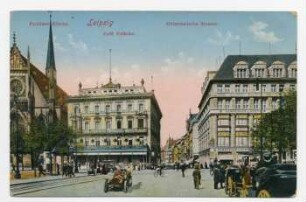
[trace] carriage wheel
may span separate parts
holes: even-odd
[[[109,188],[108,185],[108,179],[105,180],[104,188],[104,192],[107,193]]]
[[[124,192],[127,193],[128,189],[127,180],[125,180],[124,183]]]
[[[262,198],[270,198],[271,196],[270,192],[269,191],[265,189],[261,189],[257,195],[257,197]]]
[[[234,192],[234,183],[231,177],[228,177],[228,190],[227,188],[228,194],[230,197],[233,196]]]

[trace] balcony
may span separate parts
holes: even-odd
[[[85,130],[84,129],[83,134],[111,134],[113,135],[118,134],[122,135],[127,134],[125,135],[133,133],[134,134],[141,133],[145,133],[147,132],[147,128],[135,128],[133,129],[107,129],[91,130]]]

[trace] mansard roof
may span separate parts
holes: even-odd
[[[256,63],[259,61],[262,61],[266,63],[268,67],[276,61],[280,61],[284,63],[286,69],[292,62],[296,61],[297,57],[296,54],[279,54],[275,55],[231,55],[227,56],[216,75],[215,75],[214,79],[233,79],[234,77],[233,67],[238,63],[242,61],[247,62],[248,66],[248,68],[250,68]]]

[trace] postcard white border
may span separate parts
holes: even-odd
[[[49,1],[27,0],[9,0],[11,1],[1,2],[0,18],[1,28],[0,36],[1,40],[0,59],[0,82],[1,86],[0,95],[0,109],[2,109],[0,114],[1,126],[0,157],[1,161],[0,172],[2,174],[0,184],[0,200],[5,201],[59,201],[130,201],[140,200],[149,201],[208,201],[262,201],[258,199],[226,198],[143,198],[97,198],[99,197],[87,198],[83,197],[77,198],[26,198],[10,197],[9,192],[9,179],[8,175],[9,167],[9,88],[9,53],[10,47],[9,43],[10,35],[9,31],[10,21],[10,11],[19,10],[92,10],[96,11],[111,10],[136,11],[143,10],[154,11],[158,10],[175,11],[298,11],[298,110],[298,183],[297,194],[295,198],[277,199],[271,199],[267,201],[306,201],[306,194],[305,190],[306,182],[306,111],[306,93],[304,92],[306,83],[306,60],[305,56],[306,52],[306,1],[302,0],[226,0],[154,0],[156,1],[148,0],[144,1],[136,0],[128,0],[124,1],[114,0],[110,1],[96,0],[55,0]]]

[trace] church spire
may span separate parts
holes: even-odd
[[[49,33],[48,48],[47,55],[46,70],[48,69],[52,69],[56,70],[55,64],[54,49],[53,41],[52,24],[52,16],[50,13],[50,22]]]

